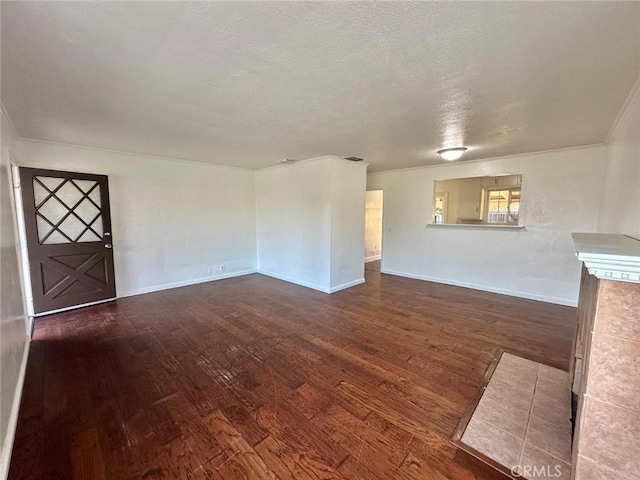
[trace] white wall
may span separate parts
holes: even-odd
[[[335,157],[331,162],[332,175],[331,180],[331,244],[330,257],[331,261],[330,280],[330,291],[334,292],[364,282],[364,253],[363,249],[365,234],[366,175],[367,164],[363,162],[354,162]]]
[[[605,233],[615,233],[630,234],[640,238],[640,78],[631,93],[627,102],[606,142],[607,158],[607,168],[605,184],[599,218],[598,231]]]
[[[364,207],[366,176],[366,164],[351,162],[332,156],[327,156],[256,171],[256,191],[258,272],[329,293],[363,281]]]
[[[328,291],[330,287],[330,233],[331,201],[330,197],[331,163],[326,157],[260,170],[255,173],[256,197],[257,235],[258,241],[257,246],[258,272],[322,291]]]
[[[13,201],[9,151],[14,151],[16,138],[8,119],[3,110],[0,122],[1,139],[0,150],[0,272],[0,480],[6,477],[19,405],[28,349],[28,338],[24,299],[22,289],[16,219]]]
[[[365,261],[370,260],[375,260],[380,258],[382,249],[382,227],[383,205],[383,190],[370,190],[366,192],[365,234]]]
[[[117,296],[125,296],[253,272],[256,268],[256,251],[254,173],[248,170],[179,161],[163,158],[40,142],[20,140],[17,145],[21,165],[26,166],[109,175],[109,181]]]
[[[580,264],[575,258],[570,232],[596,231],[605,165],[605,150],[603,146],[596,146],[429,167],[368,174],[368,188],[383,187],[385,191],[383,272],[463,286],[563,304],[576,305],[579,285]],[[521,222],[526,229],[516,230],[453,226],[426,227],[431,221],[434,181],[452,178],[501,175],[502,174],[523,174],[522,191]]]

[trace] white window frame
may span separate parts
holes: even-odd
[[[486,224],[491,225],[519,225],[519,209],[518,212],[518,222],[490,222],[489,217],[490,199],[489,197],[491,192],[496,191],[508,191],[509,193],[507,201],[507,220],[511,214],[511,209],[512,197],[513,191],[520,191],[520,205],[521,201],[522,193],[521,186],[511,186],[509,187],[505,186],[497,187],[485,188],[485,192],[483,196],[484,205],[484,209],[483,211]]]

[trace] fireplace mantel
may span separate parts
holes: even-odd
[[[574,344],[570,373],[573,378],[573,391],[577,405],[572,453],[572,480],[609,479],[636,480],[640,471],[640,353],[640,240],[623,235],[573,233],[577,256],[584,264],[578,309],[578,326]]]
[[[627,235],[611,234],[577,233],[572,233],[578,259],[583,262],[590,274],[600,279],[617,280],[629,282],[640,283],[640,240]]]

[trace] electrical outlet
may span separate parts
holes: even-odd
[[[214,267],[208,267],[207,272],[208,275],[213,275],[215,271]]]
[[[220,265],[219,270],[221,271],[219,272],[224,272],[225,270],[225,265]]]

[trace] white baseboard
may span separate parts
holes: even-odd
[[[365,283],[365,279],[364,278],[360,278],[351,282],[344,283],[340,285],[333,287],[331,287],[330,292],[331,293],[332,293],[352,287],[358,285]]]
[[[257,273],[271,277],[291,283],[292,283],[316,290],[328,294],[332,292],[326,287],[312,283],[289,277],[269,271],[261,269],[258,269]]]
[[[490,286],[441,278],[386,269],[382,269],[381,273],[438,283],[468,288],[511,296],[557,304],[574,307],[577,307],[577,301],[564,298],[535,294]]]
[[[265,270],[259,269],[258,273],[288,282],[316,290],[325,293],[329,294],[364,283],[366,279],[362,278],[356,280],[328,288],[327,287],[296,279]]]
[[[6,436],[2,445],[2,450],[0,453],[0,479],[5,480],[8,476],[10,460],[16,431],[20,405],[21,401],[23,388],[26,374],[26,370],[30,344],[30,339],[28,336],[25,344],[17,383],[12,406],[8,422]]]
[[[372,256],[368,257],[365,257],[364,262],[365,263],[367,263],[379,260],[381,259],[381,254]]]
[[[252,274],[258,271],[254,269],[247,270],[227,273],[226,274],[204,277],[177,282],[170,283],[126,291],[118,293],[118,298],[133,296],[142,294],[155,292],[164,290],[209,282],[219,280]]]

